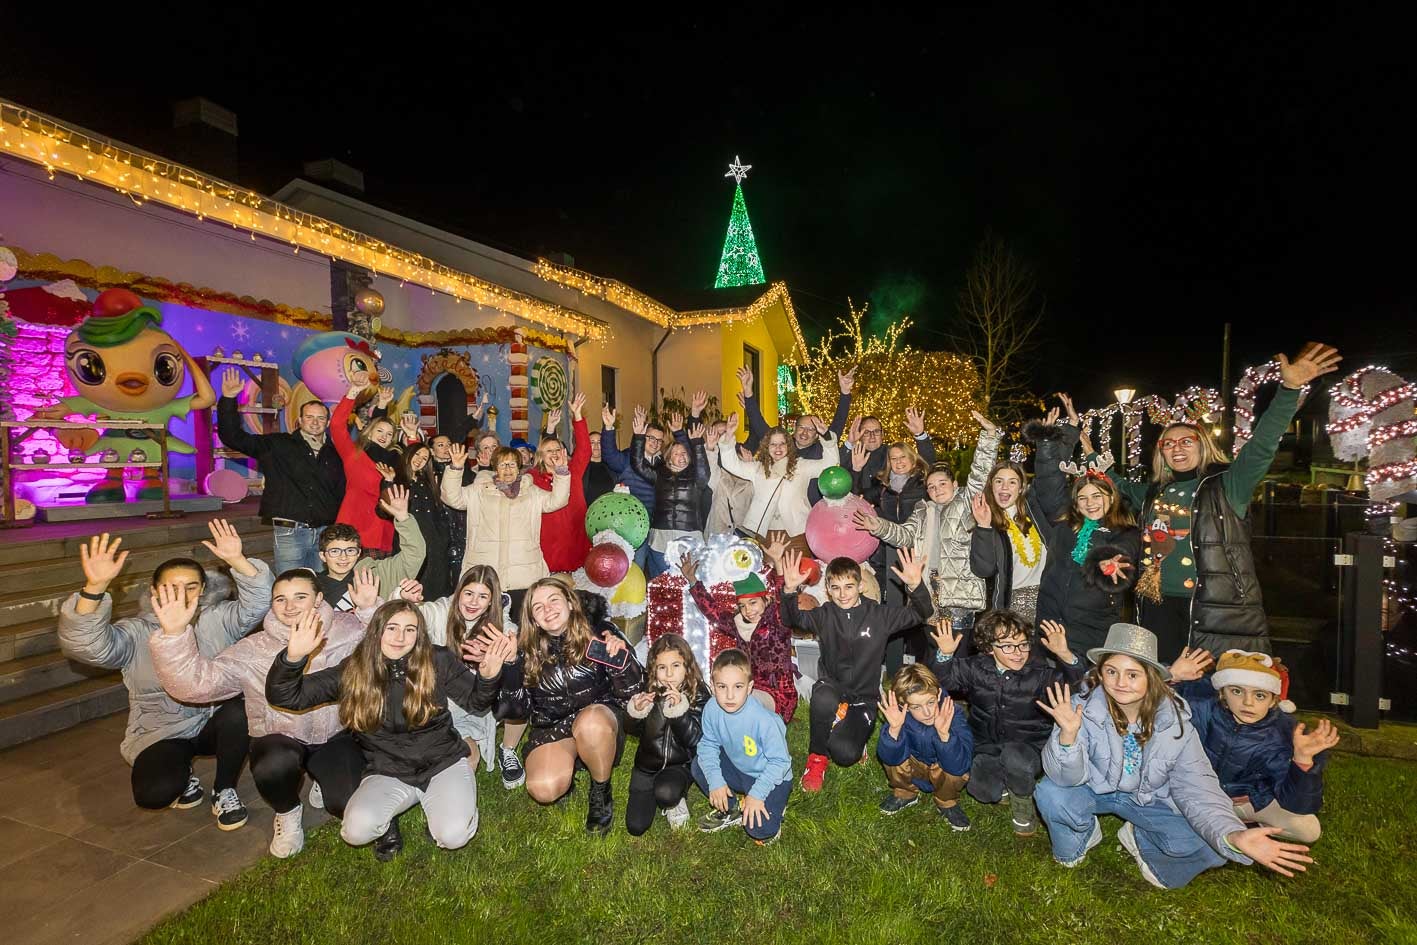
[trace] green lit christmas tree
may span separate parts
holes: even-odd
[[[737,181],[731,216],[714,287],[719,288],[761,284],[766,282],[741,186],[751,165],[742,165],[740,157],[736,157],[725,177],[733,177]]]

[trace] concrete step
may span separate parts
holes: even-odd
[[[0,662],[0,704],[13,701],[50,690],[61,688],[73,683],[108,675],[110,671],[91,667],[69,660],[60,652],[51,652]]]
[[[80,544],[86,543],[91,536],[107,532],[111,535],[124,537],[123,548],[138,548],[175,542],[197,542],[211,537],[207,522],[214,515],[157,522],[136,518],[109,523],[97,522],[81,523],[86,527],[68,526],[58,535],[51,534],[48,526],[37,526],[34,532],[21,530],[7,533],[0,542],[0,567],[50,560],[71,560],[77,563]],[[238,506],[230,508],[226,517],[243,536],[263,531],[270,535],[270,527],[261,524],[253,507]]]
[[[8,626],[0,626],[0,662],[57,651],[59,647],[56,615],[47,615],[41,618]],[[136,597],[131,600],[119,600],[115,606],[113,618],[118,619],[131,616],[139,612]]]
[[[113,672],[0,704],[0,748],[8,747],[66,729],[82,722],[127,710],[127,692],[119,673]]]

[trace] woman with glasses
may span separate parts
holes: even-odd
[[[442,500],[450,506],[466,512],[467,543],[462,564],[464,571],[476,564],[494,567],[512,600],[512,613],[518,613],[526,588],[550,573],[541,548],[542,515],[565,507],[570,500],[570,470],[563,465],[554,470],[550,492],[536,487],[530,475],[523,475],[517,450],[499,446],[492,455],[493,473],[480,472],[471,485],[462,485],[463,468],[468,458],[467,449],[454,443],[441,485]]]
[[[1248,513],[1253,493],[1268,472],[1282,438],[1298,408],[1302,388],[1320,376],[1335,371],[1341,359],[1336,348],[1310,342],[1293,361],[1279,353],[1281,384],[1268,408],[1254,424],[1253,434],[1230,461],[1215,443],[1207,426],[1190,420],[1173,423],[1162,431],[1153,456],[1151,482],[1134,483],[1112,471],[1113,482],[1140,514],[1143,541],[1140,579],[1136,582],[1140,624],[1157,635],[1160,659],[1174,660],[1185,646],[1204,648],[1217,653],[1231,648],[1271,653],[1267,622],[1250,545]]]

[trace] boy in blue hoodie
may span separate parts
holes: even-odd
[[[968,830],[971,822],[957,802],[967,781],[973,758],[973,735],[961,712],[957,713],[952,699],[943,692],[935,675],[918,663],[901,667],[883,694],[879,705],[887,723],[878,740],[877,751],[893,793],[880,804],[880,812],[891,816],[917,803],[920,791],[932,794],[937,813],[956,831]]]
[[[1288,678],[1283,666],[1267,654],[1233,649],[1223,653],[1209,682],[1201,680],[1175,686],[1192,708],[1192,721],[1224,791],[1232,800],[1236,816],[1247,823],[1280,828],[1282,837],[1307,845],[1317,841],[1321,832],[1317,814],[1322,805],[1323,773],[1330,749],[1339,742],[1339,734],[1327,720],[1322,720],[1310,731],[1292,719],[1293,704],[1285,700]]]
[[[713,807],[699,822],[700,831],[711,832],[742,824],[748,836],[764,847],[777,840],[793,776],[783,720],[752,696],[751,660],[742,649],[722,650],[712,663],[711,679],[714,698],[702,711],[702,733],[692,767],[692,776]],[[745,796],[740,806],[737,794],[741,793]]]

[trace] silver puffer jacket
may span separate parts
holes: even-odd
[[[1000,437],[998,433],[981,429],[967,481],[950,502],[942,504],[928,499],[921,501],[903,524],[896,524],[883,519],[875,519],[872,534],[893,547],[911,547],[916,554],[925,558],[935,604],[939,609],[958,608],[982,611],[986,606],[986,582],[972,573],[969,558],[971,534],[975,524],[970,506],[972,498],[984,490],[988,474],[994,465]]]

